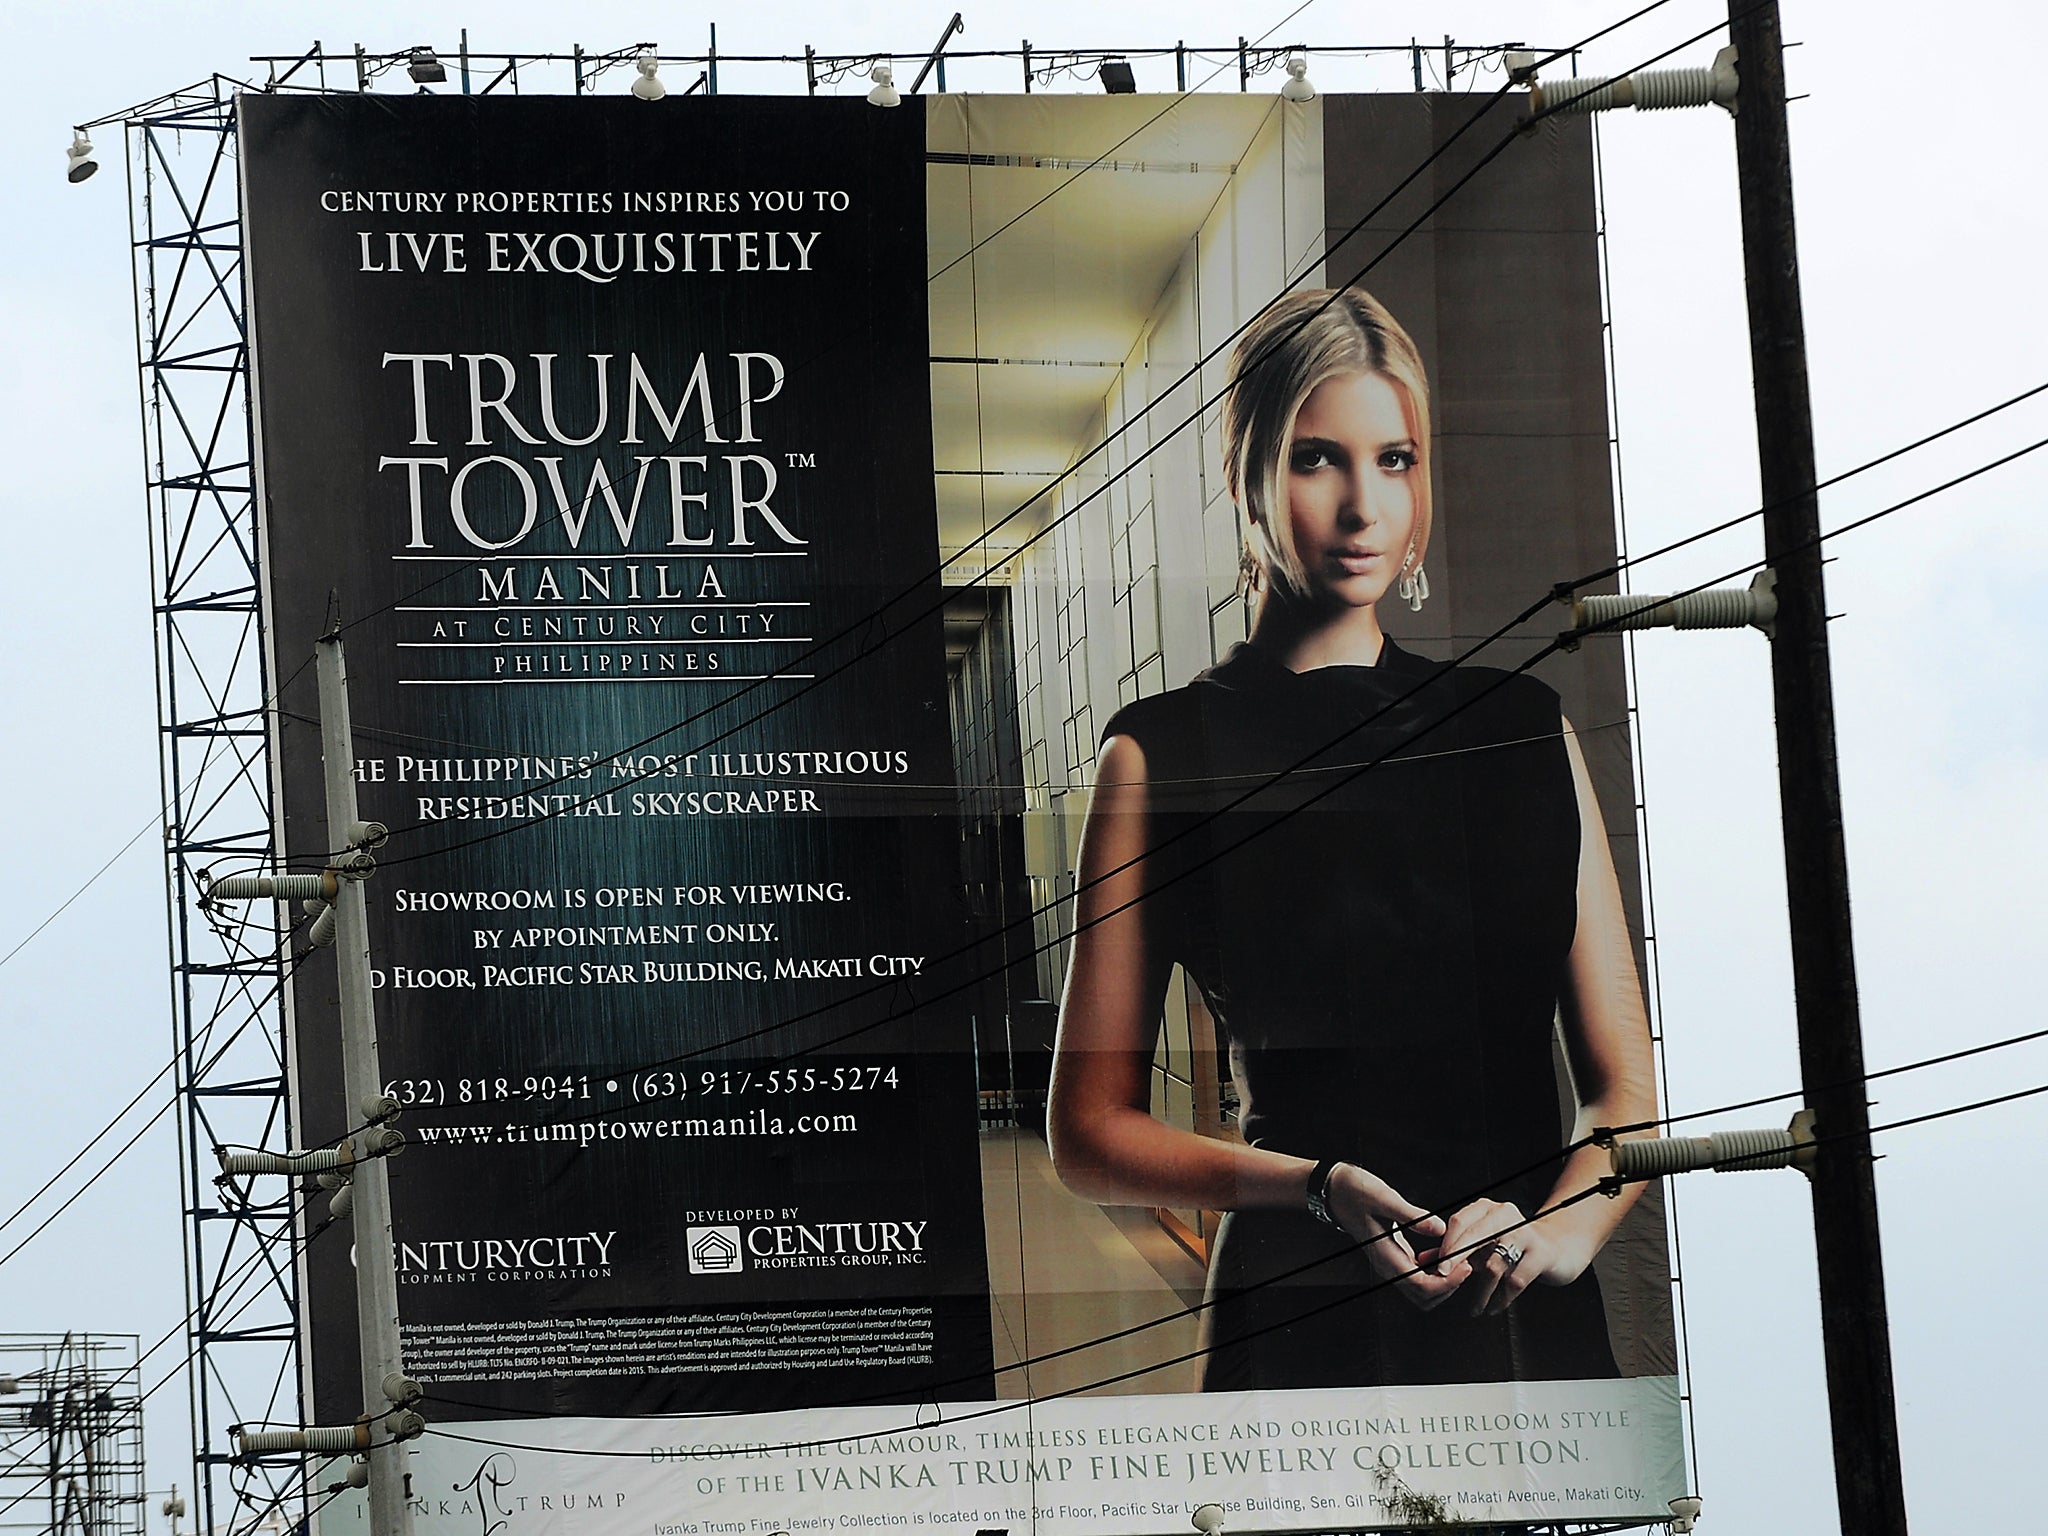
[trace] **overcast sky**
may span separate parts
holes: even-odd
[[[16,1],[0,10],[0,39],[17,80],[0,101],[0,327],[5,599],[0,605],[0,954],[11,948],[154,818],[159,802],[149,577],[120,153],[112,130],[100,136],[112,173],[72,188],[61,175],[69,125],[274,51],[453,43],[466,22],[479,49],[699,48],[705,20],[719,20],[722,52],[927,48],[951,9],[759,0],[715,18],[668,5],[495,3],[126,5]],[[2037,1027],[2048,782],[2048,619],[2048,450],[1831,544],[1830,603],[1867,1052],[1875,1068]],[[1789,2],[1792,121],[1819,460],[1827,476],[2048,379],[2048,312],[2039,295],[2048,224],[2040,118],[2029,79],[2048,48],[2048,19],[2035,5]],[[1879,1170],[1908,1496],[1920,1530],[1985,1530],[2024,1506],[2045,1420],[2036,1385],[2048,1358],[2037,1302],[2048,1267],[2038,1183],[2048,1136],[2046,1097],[1886,1136]],[[1664,634],[1640,642],[1641,738],[1673,1108],[1708,1106],[1797,1086],[1766,648],[1755,634]],[[1603,128],[1629,542],[1642,550],[1757,504],[1731,128],[1717,111],[1608,115]],[[1833,1495],[1808,1199],[1796,1175],[1693,1176],[1677,1191],[1705,1532],[1809,1532],[1833,1526]],[[171,1050],[159,844],[148,834],[0,972],[0,1219],[49,1176],[165,1063]],[[43,1236],[0,1269],[0,1329],[165,1333],[184,1311],[176,1154],[168,1117]],[[1257,37],[1287,12],[1284,0],[1126,0],[1121,6],[1008,0],[971,9],[961,47],[1106,48]],[[1314,0],[1273,39],[1318,44],[1436,39],[1564,45],[1618,18],[1632,0],[1359,7]],[[1843,523],[2048,434],[2048,396],[1824,495],[1824,516]],[[1879,1122],[2048,1081],[2047,1042],[1880,1084]],[[1583,68],[1617,73],[1724,17],[1715,0],[1673,0],[1593,47]],[[1753,524],[1641,570],[1638,588],[1686,586],[1756,557]],[[150,1484],[188,1482],[183,1386],[150,1399]],[[1404,89],[1407,62],[1350,66],[1310,57],[1324,89]],[[725,69],[724,90],[801,91],[800,67],[750,73]],[[953,88],[1015,89],[1014,68],[961,67]],[[1139,66],[1140,89],[1171,88],[1170,65]],[[0,1235],[4,1253],[48,1206]],[[1777,1122],[1775,1109],[1708,1124]]]

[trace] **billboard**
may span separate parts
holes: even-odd
[[[1615,541],[1586,128],[1553,121],[1406,235],[1492,138],[1486,125],[1395,190],[1478,106],[1446,97],[1011,98],[945,95],[883,111],[858,100],[248,96],[240,119],[276,765],[288,857],[315,863],[327,847],[309,654],[337,623],[348,641],[360,803],[395,830],[369,889],[383,1065],[412,1143],[391,1169],[405,1355],[434,1427],[412,1450],[418,1516],[433,1531],[743,1533],[889,1524],[1164,1533],[1214,1501],[1236,1529],[1327,1530],[1398,1523],[1413,1494],[1489,1521],[1651,1518],[1685,1485],[1664,1232],[1656,1202],[1594,1198],[1578,1133],[1655,1113],[1640,983],[1631,759],[1620,660],[1595,648],[1513,675],[1541,633],[1444,665],[1555,581],[1600,565]],[[358,1414],[350,1255],[316,1239],[306,1257],[308,1386],[321,1423]],[[299,1140],[344,1132],[331,972],[295,972],[288,1019]]]

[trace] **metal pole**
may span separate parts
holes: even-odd
[[[368,1492],[371,1536],[412,1536],[413,1520],[407,1497],[404,1445],[392,1442],[380,1422],[393,1407],[382,1387],[387,1373],[402,1370],[387,1161],[381,1156],[358,1159],[352,1177],[357,1309],[364,1411],[373,1418]],[[360,880],[342,879],[335,899],[336,941],[346,1120],[353,1125],[382,1093],[363,886]],[[328,837],[338,850],[358,819],[345,659],[339,633],[318,640],[316,650]]]
[[[1857,992],[1838,769],[1808,379],[1797,259],[1780,22],[1776,0],[1730,0],[1730,30],[1742,75],[1735,128],[1766,551],[1777,582],[1778,614],[1771,649],[1792,959],[1803,1084],[1819,1136],[1813,1193],[1819,1289],[1841,1529],[1857,1536],[1903,1536],[1907,1532]]]
[[[944,94],[944,51],[949,41],[955,34],[965,30],[962,14],[956,11],[947,23],[912,85],[909,94],[918,94],[925,80],[936,68],[940,92]]]

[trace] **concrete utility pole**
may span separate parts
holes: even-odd
[[[388,829],[358,820],[344,655],[338,633],[321,638],[316,647],[330,866],[319,874],[233,874],[207,884],[206,901],[273,899],[298,903],[313,920],[305,934],[310,946],[336,945],[345,1116],[359,1122],[336,1144],[308,1151],[216,1150],[225,1176],[316,1174],[335,1194],[331,1207],[336,1220],[352,1216],[363,1413],[352,1425],[274,1429],[234,1426],[241,1457],[318,1454],[353,1457],[344,1485],[368,1488],[371,1536],[412,1536],[412,1521],[402,1442],[422,1434],[421,1385],[402,1374],[387,1161],[405,1142],[393,1124],[400,1107],[382,1092],[362,882],[375,870],[368,849],[381,845]]]
[[[1775,575],[1777,608],[1772,663],[1792,958],[1803,1085],[1818,1135],[1813,1196],[1823,1334],[1841,1527],[1855,1536],[1903,1536],[1907,1533],[1856,981],[1837,755],[1809,391],[1796,245],[1780,17],[1776,0],[1729,0],[1730,33],[1741,78],[1735,129],[1767,559]]]
[[[357,1161],[352,1171],[356,1287],[363,1401],[367,1412],[393,1399],[389,1383],[403,1381],[387,1158],[377,1155]],[[365,894],[361,880],[341,879],[333,901],[345,1096],[351,1117],[383,1097],[370,966]],[[352,735],[343,644],[338,632],[319,639],[316,649],[327,819],[330,840],[339,848],[358,824]],[[412,1536],[413,1520],[407,1497],[404,1445],[378,1429],[368,1452],[368,1501],[372,1536]]]

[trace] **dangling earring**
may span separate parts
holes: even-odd
[[[1397,588],[1398,595],[1406,602],[1411,612],[1419,611],[1430,595],[1430,587],[1425,568],[1417,561],[1412,545],[1403,564]]]
[[[1263,586],[1264,567],[1247,541],[1240,549],[1238,593],[1246,602],[1252,602],[1257,598]]]

